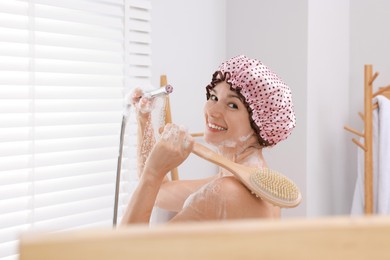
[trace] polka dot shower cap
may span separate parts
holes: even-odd
[[[250,119],[251,125],[257,135],[259,141],[262,146],[273,146],[288,137],[295,126],[295,117],[292,100],[291,90],[281,79],[259,60],[251,59],[243,55],[232,58],[221,64],[217,71],[213,74],[212,81],[206,88],[208,100],[210,97],[210,90],[214,88],[219,82],[226,81],[230,86],[231,90],[236,91],[247,108],[250,115]]]

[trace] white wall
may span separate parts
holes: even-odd
[[[306,81],[307,53],[307,0],[285,1],[286,0],[267,1],[237,0],[228,0],[227,5],[227,52],[229,57],[240,54],[244,54],[262,61],[276,73],[291,87],[297,120],[297,125],[291,136],[274,147],[265,150],[265,157],[270,167],[285,174],[296,182],[302,191],[304,199],[299,207],[282,211],[284,216],[304,216],[306,212],[306,142],[306,93],[307,85]]]
[[[384,0],[354,0],[350,2],[351,10],[351,26],[350,30],[351,40],[351,57],[350,61],[351,75],[351,87],[350,91],[351,95],[351,123],[354,127],[363,126],[362,122],[357,115],[357,111],[363,112],[363,100],[364,64],[372,64],[375,72],[379,72],[379,76],[374,82],[374,91],[380,86],[390,85],[390,5],[390,1]]]
[[[348,135],[343,129],[343,125],[348,122],[349,97],[349,0],[333,0],[323,1],[309,0],[308,39],[308,73],[307,104],[307,160],[308,216],[317,216],[335,214],[347,214],[350,210],[352,191],[352,181],[348,179],[350,172],[347,157],[347,149]]]
[[[226,13],[225,0],[199,0],[193,1],[171,0],[152,0],[152,84],[159,87],[159,75],[167,73],[168,81],[174,87],[174,91],[170,99],[173,122],[184,125],[192,132],[204,132],[204,125],[203,106],[206,99],[205,87],[209,84],[213,73],[226,56],[226,26],[225,21]],[[202,160],[194,155],[190,155],[189,159],[179,168],[179,174],[181,179],[209,176],[211,172],[216,172],[216,166]]]

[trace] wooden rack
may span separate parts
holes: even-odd
[[[353,138],[352,141],[359,147],[364,150],[364,210],[365,214],[373,214],[373,145],[373,138],[372,111],[378,108],[378,103],[373,104],[372,99],[379,95],[383,95],[390,99],[390,85],[380,88],[377,92],[373,93],[373,83],[379,74],[378,72],[373,73],[373,69],[372,65],[365,65],[364,70],[364,114],[360,113],[359,112],[359,116],[363,119],[364,123],[364,134],[354,129],[344,125],[344,129],[360,137],[364,137],[364,144],[360,143],[357,139]]]
[[[166,96],[165,113],[165,124],[170,123],[172,123],[172,115],[171,111],[170,104],[169,96]],[[179,180],[179,177],[178,168],[175,168],[171,170],[171,180]],[[164,87],[168,84],[167,81],[167,76],[165,75],[161,75],[160,78],[160,87]],[[197,133],[191,133],[191,136],[194,137],[201,137],[205,134],[201,132]]]

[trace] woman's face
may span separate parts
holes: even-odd
[[[217,84],[210,92],[210,99],[205,103],[204,111],[206,124],[204,137],[206,142],[218,146],[223,145],[231,147],[235,146],[239,143],[245,141],[253,134],[253,130],[250,125],[249,114],[245,106],[235,91],[230,90],[230,86],[224,81]]]

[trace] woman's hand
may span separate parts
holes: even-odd
[[[143,120],[148,120],[153,109],[155,104],[154,99],[150,99],[145,97],[143,97],[143,91],[139,88],[135,88],[132,93],[131,98],[131,103],[135,109],[137,114],[137,118]]]
[[[145,163],[144,173],[147,175],[151,174],[154,176],[148,176],[151,177],[162,178],[172,169],[180,165],[189,155],[192,150],[194,141],[192,137],[184,127],[178,126],[174,124],[167,124],[164,128],[159,141],[155,145],[149,156],[149,157]]]

